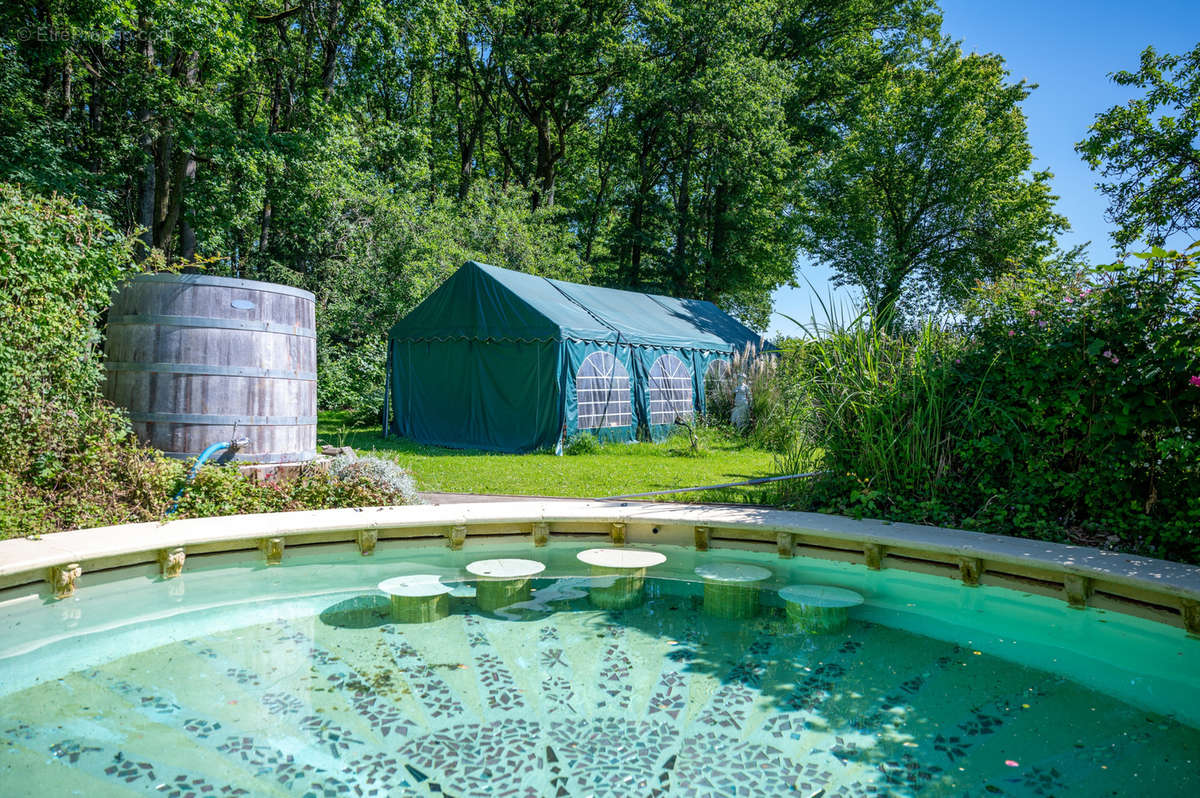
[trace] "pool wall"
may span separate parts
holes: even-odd
[[[539,548],[559,539],[688,546],[697,550],[736,549],[775,553],[780,558],[806,557],[862,565],[871,570],[898,569],[957,579],[964,587],[995,586],[1061,599],[1073,607],[1115,611],[1173,626],[1200,636],[1200,568],[1116,552],[951,529],[749,507],[583,501],[516,501],[362,508],[206,518],[104,527],[0,542],[0,587],[6,599],[33,593],[51,601],[72,596],[78,585],[111,569],[144,565],[168,580],[184,572],[189,558],[237,551],[269,565],[283,562],[297,547],[354,544],[365,557],[382,547],[440,544],[457,551],[468,538],[500,541],[523,537]]]

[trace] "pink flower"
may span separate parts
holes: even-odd
[[[1065,302],[1071,304],[1069,303],[1073,303],[1074,299],[1073,298],[1069,296],[1065,298]]]
[[[1119,363],[1119,359],[1117,356],[1113,356],[1110,361],[1114,364],[1115,364]]]
[[[1009,337],[1012,337],[1016,335],[1015,331],[1010,329],[1007,333]]]
[[[1101,354],[1106,358],[1112,358],[1113,354],[1111,350],[1106,350]]]
[[[1039,314],[1037,310],[1035,309],[1030,309],[1027,314],[1031,317],[1037,317]]]
[[[1189,382],[1191,386],[1200,387],[1200,375],[1190,377]]]

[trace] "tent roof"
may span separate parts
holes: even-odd
[[[526,340],[569,339],[727,351],[751,343],[761,346],[761,337],[711,303],[570,283],[472,262],[466,263],[390,330],[390,338],[402,340],[432,340],[453,338]]]

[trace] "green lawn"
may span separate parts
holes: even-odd
[[[347,429],[342,413],[321,413],[317,433],[322,444],[353,446],[358,451],[392,458],[413,472],[421,491],[582,497],[593,498],[657,490],[733,482],[778,474],[772,453],[747,445],[744,440],[710,429],[700,429],[701,452],[693,456],[686,436],[675,437],[663,443],[609,444],[596,454],[556,456],[545,452],[520,455],[488,453],[428,446],[394,438],[383,439],[379,427]],[[674,495],[663,498],[678,501],[773,503],[777,492],[772,484]]]

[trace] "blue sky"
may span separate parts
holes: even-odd
[[[945,34],[961,41],[965,51],[992,52],[1003,56],[1013,77],[1039,85],[1024,104],[1036,168],[1052,170],[1058,210],[1068,218],[1073,229],[1061,239],[1065,248],[1090,241],[1087,251],[1092,262],[1101,263],[1112,260],[1111,227],[1105,220],[1106,199],[1094,188],[1097,178],[1074,151],[1074,144],[1084,138],[1095,115],[1136,95],[1108,80],[1110,72],[1136,69],[1141,51],[1150,44],[1161,52],[1177,53],[1192,48],[1200,39],[1200,0],[1142,0],[1138,2],[1026,0],[942,0]],[[775,310],[807,322],[813,312],[814,291],[803,283],[806,278],[821,297],[843,304],[851,298],[847,291],[833,293],[828,270],[802,262],[798,272],[802,288],[783,288],[775,294]],[[769,334],[797,334],[796,326],[774,314]]]

